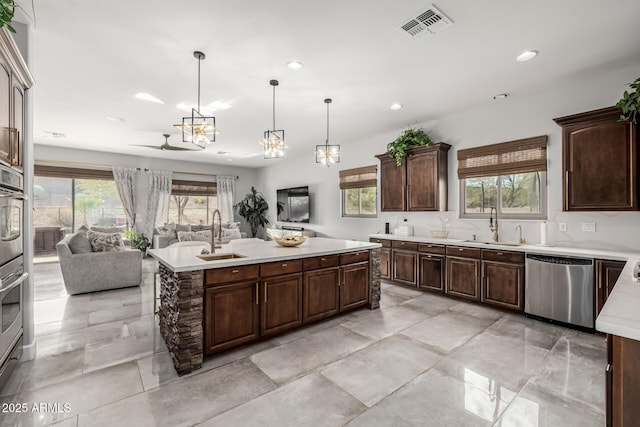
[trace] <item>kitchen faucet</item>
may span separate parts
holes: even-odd
[[[496,208],[492,206],[491,208],[490,215],[490,229],[493,233],[493,239],[494,243],[499,241],[498,232],[499,228],[498,223],[498,215],[497,210]],[[494,223],[493,217],[493,213],[494,209],[496,213],[495,221]]]
[[[517,225],[516,230],[519,230],[519,244],[523,244],[525,243],[525,239],[523,236],[522,227],[519,223],[519,225]]]
[[[215,249],[217,248],[221,248],[221,246],[215,246],[215,216],[217,212],[219,220],[218,229],[218,240],[221,241],[222,239],[222,229],[221,214],[219,210],[215,209],[213,212],[212,216],[211,233],[211,254],[215,253]]]

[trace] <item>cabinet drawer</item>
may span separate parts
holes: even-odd
[[[417,251],[418,249],[418,243],[416,242],[395,241],[394,241],[392,241],[392,247],[394,248],[411,251]]]
[[[260,265],[260,276],[264,277],[280,275],[301,272],[302,270],[302,259],[296,260],[290,260],[267,263]]]
[[[434,254],[439,254],[444,255],[445,253],[445,246],[436,244],[421,243],[418,247],[419,252],[429,253]]]
[[[349,264],[363,261],[367,261],[369,258],[369,253],[368,249],[363,251],[360,251],[340,254],[340,263],[341,265],[345,264]]]
[[[446,246],[446,254],[449,255],[460,257],[472,258],[479,259],[481,255],[481,249],[477,248],[462,247],[456,246]]]
[[[371,238],[370,237],[369,241],[375,243],[379,243],[383,246],[381,247],[391,247],[391,241],[387,239]]]
[[[322,268],[327,267],[334,267],[339,265],[340,260],[339,255],[329,255],[325,256],[307,258],[303,259],[303,269],[304,271]]]
[[[524,264],[524,253],[498,250],[482,249],[482,259],[503,262]]]
[[[246,265],[248,266],[229,267],[205,270],[205,286],[215,285],[246,280],[257,279],[259,275],[259,270],[258,265]]]

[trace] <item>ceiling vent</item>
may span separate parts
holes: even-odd
[[[430,35],[432,35],[452,25],[452,21],[433,5],[431,5],[425,10],[421,11],[401,24],[399,30],[408,36],[413,39],[420,39]]]

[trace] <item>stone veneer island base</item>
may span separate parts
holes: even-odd
[[[379,308],[380,294],[380,244],[321,238],[312,238],[298,248],[282,248],[274,242],[261,242],[237,244],[230,243],[223,251],[238,254],[241,258],[204,262],[197,257],[203,247],[180,247],[149,250],[151,255],[159,261],[160,291],[159,322],[161,335],[165,341],[179,375],[184,375],[200,368],[206,355],[268,337],[312,323],[302,318],[323,319],[338,313],[364,306],[373,309]],[[255,337],[218,345],[212,344],[207,331],[213,328],[212,319],[216,318],[215,313],[208,313],[207,294],[240,286],[252,292],[245,292],[252,301],[246,301],[245,307],[254,307],[252,322],[256,324]],[[298,306],[289,312],[297,319],[283,326],[267,327],[269,318],[261,311],[267,300],[267,283],[283,283],[282,277],[293,291]],[[336,291],[323,292],[327,295],[335,295],[336,301],[321,301],[319,305],[309,300],[311,292],[307,294],[305,290],[312,286]],[[334,303],[335,309],[330,312],[307,316],[309,307],[324,306]],[[283,268],[284,275],[274,276],[273,270]],[[323,278],[336,276],[338,281],[327,280]],[[243,321],[243,313],[238,313],[239,323]],[[257,276],[246,276],[254,271]],[[313,277],[324,277],[314,281]]]

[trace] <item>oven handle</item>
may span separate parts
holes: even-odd
[[[17,279],[10,284],[1,287],[0,289],[0,293],[1,293],[5,292],[14,288],[26,280],[29,274],[28,272],[25,272]],[[1,286],[1,282],[0,280],[0,284]]]
[[[0,199],[9,198],[21,200],[25,201],[28,200],[28,196],[26,194],[22,193],[4,193],[0,194]]]

